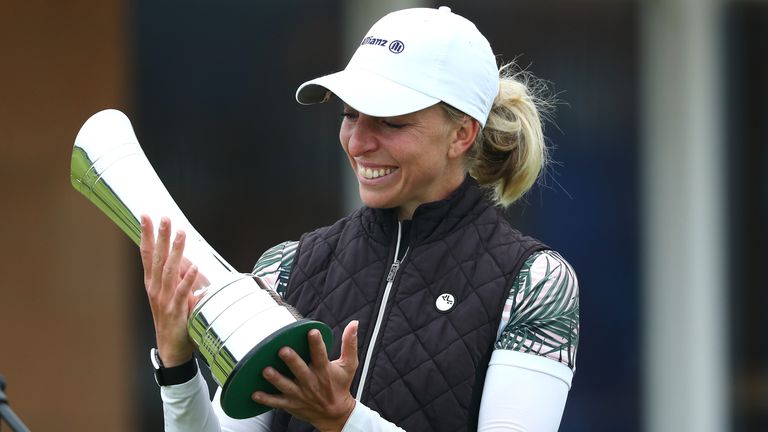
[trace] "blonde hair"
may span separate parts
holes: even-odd
[[[473,144],[465,155],[465,166],[470,175],[476,179],[480,185],[488,187],[492,192],[492,198],[496,205],[507,206],[519,199],[533,186],[549,160],[549,156],[543,132],[543,120],[551,110],[553,102],[547,99],[548,88],[545,82],[535,78],[529,73],[518,70],[514,63],[508,63],[499,69],[500,88],[484,128],[478,132]],[[467,115],[445,103],[440,103],[444,110],[452,121],[461,121]]]

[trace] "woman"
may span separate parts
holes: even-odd
[[[364,207],[335,223],[268,250],[254,270],[306,317],[321,320],[334,329],[334,345],[327,353],[317,330],[307,334],[313,360],[309,366],[288,347],[279,353],[296,377],[292,380],[267,367],[263,375],[282,392],[276,395],[254,392],[253,400],[276,409],[247,421],[228,418],[220,408],[217,392],[212,404],[193,357],[194,346],[186,334],[186,322],[194,297],[197,268],[183,264],[184,232],[178,232],[171,245],[170,221],[162,219],[155,243],[151,220],[142,218],[142,253],[146,284],[157,332],[157,360],[166,378],[161,384],[167,430],[236,431],[394,431],[513,430],[542,431],[557,430],[574,370],[578,331],[577,281],[568,263],[557,252],[511,228],[498,209],[519,199],[536,180],[547,158],[536,98],[503,67],[500,76],[489,44],[472,23],[447,9],[405,9],[385,16],[371,28],[345,70],[304,83],[297,92],[297,101],[306,104],[324,102],[335,95],[345,103],[339,138],[357,178]]]

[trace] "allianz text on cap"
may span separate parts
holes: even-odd
[[[495,58],[488,42],[471,21],[451,12],[446,6],[438,9],[416,8],[393,12],[380,19],[367,33],[346,68],[342,71],[309,81],[301,85],[296,94],[297,101],[303,104],[324,103],[332,92],[354,109],[371,116],[384,117],[401,115],[417,111],[443,101],[476,119],[484,126],[499,88],[498,71]]]

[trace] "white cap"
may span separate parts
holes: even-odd
[[[368,32],[345,69],[304,83],[297,89],[296,100],[304,105],[328,101],[332,92],[357,111],[371,116],[386,117],[406,114],[426,108],[442,101],[478,120],[484,126],[499,88],[499,77],[495,57],[488,42],[471,21],[451,12],[447,6],[438,9],[416,8],[393,12],[380,19]]]

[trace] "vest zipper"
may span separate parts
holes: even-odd
[[[357,400],[361,400],[362,394],[372,355],[381,325],[389,295],[396,275],[401,263],[405,258],[408,252],[407,248],[402,259],[398,260],[401,237],[402,226],[400,221],[398,221],[398,231],[394,259],[386,278],[387,282],[370,342],[366,354],[356,397]]]

